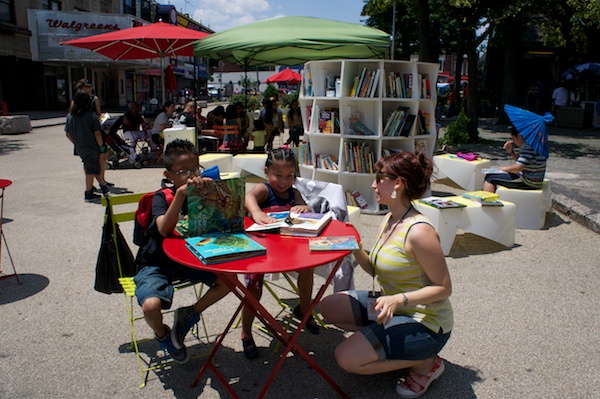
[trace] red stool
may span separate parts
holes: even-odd
[[[14,276],[17,280],[19,284],[22,284],[20,280],[16,271],[12,257],[10,253],[9,249],[3,229],[3,218],[4,198],[4,194],[5,188],[11,185],[12,181],[4,179],[0,179],[0,217],[0,279],[2,279]],[[13,270],[13,274],[4,274],[2,270],[1,263],[2,259],[1,255],[2,249],[2,242],[4,242]]]

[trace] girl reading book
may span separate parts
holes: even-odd
[[[272,223],[278,221],[266,213],[270,212],[287,210],[297,213],[311,212],[311,208],[306,204],[298,190],[292,187],[295,180],[296,160],[292,151],[286,148],[279,148],[269,152],[264,170],[267,177],[267,182],[255,186],[245,197],[245,206],[255,223],[261,224]],[[293,312],[295,317],[302,319],[311,302],[313,282],[313,269],[298,270],[298,285],[300,304],[294,308]],[[252,336],[252,326],[255,315],[245,306],[242,312],[242,332],[241,336],[245,356],[250,359],[258,357],[258,351]],[[252,294],[259,300],[262,294],[263,275],[247,274],[245,277],[247,286]],[[318,335],[319,327],[311,316],[306,324],[307,331]]]

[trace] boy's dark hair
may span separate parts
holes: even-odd
[[[264,122],[263,120],[259,118],[260,119],[255,119],[253,120],[254,130],[264,130],[265,128]]]
[[[90,96],[85,90],[80,90],[75,93],[73,100],[73,107],[71,111],[72,115],[80,116],[86,113],[91,107],[91,100]]]
[[[192,143],[188,140],[179,139],[175,139],[169,143],[166,147],[164,156],[165,166],[167,170],[171,170],[172,165],[179,156],[183,155],[192,154],[196,156],[200,156],[198,152]]]
[[[509,126],[508,128],[511,134],[511,136],[515,136],[516,137],[519,133],[515,126]]]
[[[297,166],[296,158],[293,152],[288,148],[280,147],[269,152],[267,158],[265,165],[268,169],[275,161],[283,161],[286,163],[294,164],[292,165]]]

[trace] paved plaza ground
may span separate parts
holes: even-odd
[[[14,278],[0,280],[0,399],[31,398],[227,398],[227,392],[209,371],[196,388],[188,387],[202,364],[202,358],[149,375],[147,387],[141,390],[135,355],[127,349],[129,334],[122,295],[104,295],[93,291],[94,272],[104,211],[101,205],[83,202],[83,176],[80,159],[72,155],[72,147],[64,136],[63,126],[40,122],[30,134],[0,137],[0,177],[14,181],[6,192],[4,231],[23,284],[19,286]],[[440,355],[446,360],[446,372],[431,387],[425,398],[595,398],[600,384],[600,346],[598,341],[600,300],[598,259],[600,254],[600,234],[556,210],[548,216],[543,230],[516,230],[515,247],[508,248],[471,234],[459,234],[447,259],[452,279],[455,326],[451,339]],[[600,208],[598,198],[600,141],[598,132],[551,128],[551,156],[548,169],[556,201],[569,206],[568,211],[594,227]],[[332,352],[346,334],[332,327],[315,336],[302,332],[300,342],[351,398],[396,398],[394,388],[399,372],[372,376],[349,375],[336,366]],[[244,358],[238,328],[228,335],[217,359],[221,370],[241,397],[255,397],[277,359],[270,337],[256,335],[261,356],[253,362]],[[327,384],[299,358],[288,358],[266,397],[270,398],[336,398]],[[159,187],[161,168],[130,169],[126,168],[107,172],[107,178],[116,184],[114,193],[149,191]],[[508,135],[489,121],[482,121],[482,137],[490,141],[466,149],[491,157],[498,165],[507,159],[499,149]],[[210,335],[218,335],[239,302],[231,294],[204,313]],[[366,248],[372,246],[381,215],[361,215],[360,232]],[[372,279],[361,270],[355,270],[357,288],[370,289]],[[176,294],[176,307],[192,302],[192,292]],[[153,340],[142,345],[143,352],[156,353],[158,347]],[[433,191],[456,192],[452,185],[434,184]],[[202,353],[207,347],[189,339],[194,354]],[[265,294],[264,302],[269,310],[276,311],[278,305]],[[139,337],[151,338],[151,331],[140,323]],[[121,226],[126,238],[131,237],[131,223]],[[3,247],[2,269],[11,269]],[[289,303],[295,298],[278,290]]]

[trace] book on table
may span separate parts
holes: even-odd
[[[359,245],[357,240],[355,236],[322,236],[318,237],[309,237],[309,250],[312,252],[328,251],[347,250],[355,250],[359,249]]]
[[[278,233],[282,235],[303,236],[308,237],[318,236],[328,224],[332,220],[332,216],[331,212],[325,213],[317,213],[311,212],[299,213],[289,212],[269,212],[268,215],[276,219],[276,222],[267,224],[259,224],[255,223],[246,229],[246,232],[271,232]]]
[[[227,234],[212,236],[207,236],[189,237],[185,239],[187,248],[204,263],[208,265],[262,255],[266,253],[266,248],[261,245],[244,234],[239,233],[235,234]]]
[[[424,198],[419,200],[419,202],[423,203],[430,206],[440,209],[458,208],[462,208],[466,207],[466,205],[450,200],[442,198],[434,197]]]
[[[244,219],[246,214],[245,205],[245,177],[220,180],[204,181],[203,186],[199,187],[192,186],[188,187],[188,229],[187,236],[205,236],[217,234],[239,233],[244,231]]]
[[[504,173],[508,174],[508,172],[495,168],[482,168],[481,173],[484,174],[500,173]]]
[[[465,192],[462,197],[472,200],[476,201],[481,202],[495,201],[499,199],[499,194],[494,193],[485,191],[483,190],[478,190],[474,191]]]

